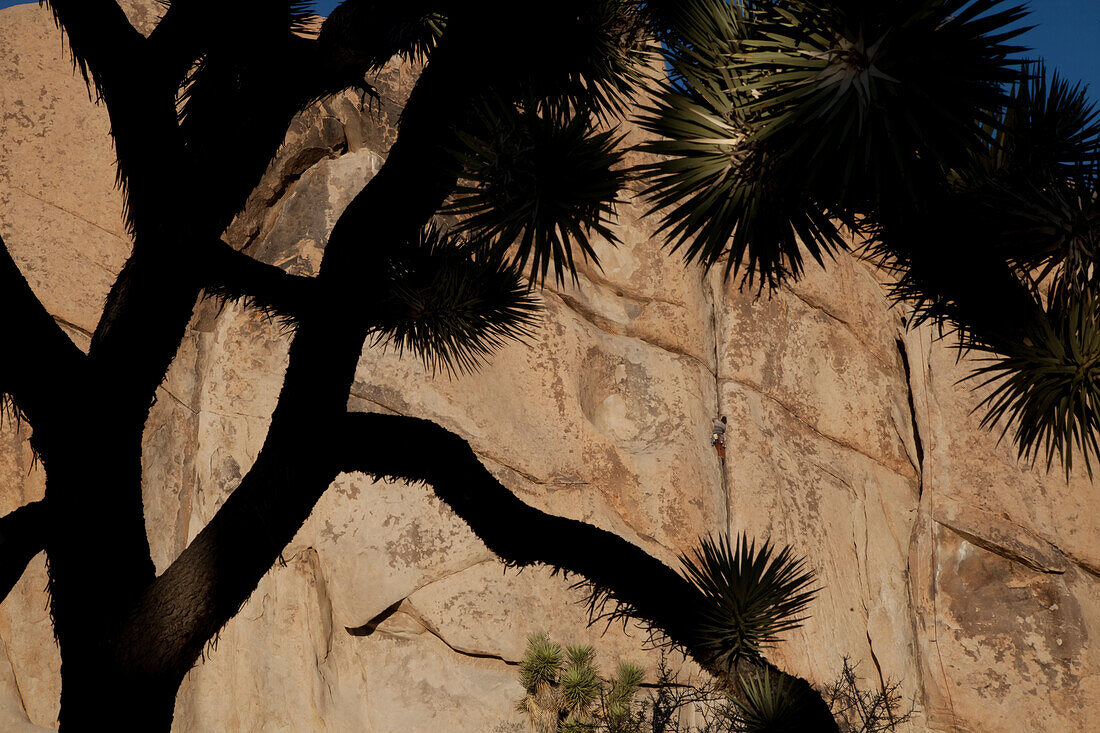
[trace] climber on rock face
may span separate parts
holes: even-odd
[[[727,420],[726,416],[717,417],[712,420],[712,432],[711,441],[717,452],[719,458],[724,460],[725,456],[725,436]]]

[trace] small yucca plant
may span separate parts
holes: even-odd
[[[740,660],[760,660],[762,649],[776,642],[780,634],[798,628],[805,618],[804,613],[819,589],[811,587],[815,576],[806,566],[806,558],[796,558],[789,546],[777,551],[767,540],[759,546],[742,533],[732,547],[728,535],[705,537],[692,553],[680,555],[686,579],[697,587],[706,599],[701,614],[702,622],[697,631],[699,648],[715,665],[732,669]]]
[[[635,698],[645,677],[641,668],[629,662],[620,662],[614,678],[610,681],[603,698],[602,715],[608,733],[634,733],[641,730],[642,718],[635,705]]]
[[[526,652],[520,664],[520,680],[526,692],[525,696],[517,703],[517,709],[526,715],[538,733],[557,733],[561,702],[558,684],[564,662],[562,646],[550,640],[546,632],[538,632],[529,636]]]
[[[562,709],[565,719],[563,729],[567,731],[589,730],[592,717],[592,709],[600,696],[602,681],[594,663],[595,651],[591,646],[568,646],[566,656],[566,666],[560,678],[560,686]]]
[[[741,698],[732,698],[737,710],[734,717],[733,729],[739,733],[805,733],[801,721],[801,703],[785,678],[778,678],[773,681],[767,671],[741,677]]]
[[[543,686],[556,684],[564,661],[563,651],[560,645],[550,640],[546,632],[539,632],[529,636],[526,653],[520,664],[521,683],[528,692],[532,693]]]
[[[563,650],[560,645],[550,640],[544,631],[529,636],[527,650],[520,666],[520,679],[527,693],[516,708],[524,713],[539,733],[593,733],[600,730],[609,733],[641,733],[642,714],[634,701],[644,675],[640,668],[630,663],[619,663],[614,679],[606,680],[602,678],[595,663],[595,650],[590,645],[572,645]]]

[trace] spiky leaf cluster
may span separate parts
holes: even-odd
[[[816,161],[805,173],[810,188],[820,195],[833,188],[831,199],[840,211],[865,211],[867,206],[904,190],[904,179],[918,161],[947,172],[961,166],[988,136],[988,127],[1006,99],[1002,86],[1019,78],[1012,55],[1024,49],[1007,43],[1024,31],[1013,27],[1026,14],[1022,6],[1006,6],[1003,0],[798,0],[787,3],[755,3],[748,14],[746,36],[731,62],[742,82],[737,91],[752,96],[745,109],[754,121],[753,141],[767,144],[779,165]]]
[[[529,267],[532,281],[543,282],[552,265],[556,282],[564,282],[567,272],[576,279],[575,247],[584,259],[599,263],[589,236],[597,234],[613,244],[618,241],[610,226],[619,190],[624,186],[628,174],[619,166],[623,152],[616,150],[618,139],[613,131],[598,131],[589,115],[562,115],[540,112],[534,103],[517,107],[499,100],[486,106],[471,133],[462,135],[463,149],[456,155],[463,165],[462,179],[448,212],[460,216],[457,229],[479,240],[490,242],[497,255],[515,246],[514,260],[521,270]]]
[[[1024,62],[1024,78],[1017,83],[1003,106],[998,109],[987,144],[979,148],[975,168],[976,175],[966,184],[982,186],[990,179],[1004,183],[1034,184],[1038,182],[1076,180],[1095,173],[1095,167],[1100,158],[1100,126],[1095,105],[1089,101],[1083,83],[1073,84],[1055,70],[1049,73],[1045,62]]]
[[[752,117],[745,111],[752,98],[739,91],[742,82],[731,64],[746,34],[746,18],[739,4],[707,0],[686,0],[663,20],[675,26],[666,39],[666,54],[671,80],[662,86],[638,119],[641,126],[655,136],[640,147],[658,158],[638,170],[646,182],[645,195],[662,218],[660,230],[687,261],[697,261],[709,267],[726,256],[726,274],[745,272],[745,280],[775,285],[788,275],[798,276],[803,266],[799,237],[806,241],[809,254],[816,260],[844,245],[828,215],[810,201],[801,183],[770,164],[769,151],[750,141],[754,131]]]
[[[1083,287],[1100,279],[1096,265],[1100,249],[1100,189],[1097,185],[1097,178],[1093,176],[1052,182],[1042,187],[1025,182],[1015,190],[1005,187],[1002,205],[996,213],[1000,215],[1000,236],[996,242],[999,250],[1034,282],[1039,283],[1053,278],[1069,287]]]
[[[1023,280],[1034,283],[1054,280],[1080,284],[1093,280],[1100,226],[1097,174],[1100,169],[1100,112],[1087,98],[1082,84],[1072,85],[1055,71],[1049,75],[1043,63],[1025,64],[1028,74],[998,113],[991,142],[977,151],[973,165],[960,171],[954,187],[959,196],[967,200],[977,239],[990,241],[997,256],[1017,268]]]
[[[804,730],[799,698],[790,688],[787,678],[773,678],[766,671],[741,677],[741,697],[732,699],[738,711],[734,719],[733,729],[739,733],[800,733]]]
[[[377,341],[391,343],[400,351],[409,350],[416,354],[433,370],[472,371],[508,341],[522,339],[531,333],[538,309],[537,303],[515,266],[505,261],[498,252],[478,242],[442,233],[436,226],[428,225],[413,240],[385,254],[386,290],[374,332]]]
[[[984,225],[993,233],[998,253],[1019,268],[1022,276],[1033,282],[1056,282],[1068,287],[1081,287],[1097,280],[1095,265],[1100,234],[1100,111],[1087,99],[1082,85],[1072,86],[1055,72],[1049,77],[1040,63],[1031,77],[1017,88],[1011,104],[1003,110],[1000,130],[993,144],[981,154],[975,171],[962,184],[984,203]]]
[[[559,726],[561,707],[561,698],[558,683],[564,662],[564,654],[561,645],[551,640],[545,632],[537,632],[529,636],[525,654],[520,664],[520,679],[526,694],[517,703],[517,710],[525,714],[539,733],[556,733]]]
[[[1031,460],[1043,457],[1049,469],[1057,454],[1069,475],[1075,453],[1081,457],[1091,478],[1093,462],[1100,456],[1100,324],[1100,292],[1092,288],[1059,288],[1051,295],[1044,319],[1011,354],[994,356],[972,376],[981,380],[981,386],[992,386],[993,390],[980,404],[978,409],[987,409],[982,425],[1003,424],[1002,436],[1010,429],[1020,457]]]
[[[604,695],[602,707],[605,725],[609,733],[625,733],[640,729],[639,715],[635,708],[635,697],[644,680],[644,671],[633,663],[622,661],[619,665]]]
[[[743,273],[743,283],[774,287],[790,276],[797,278],[803,270],[804,251],[819,264],[846,245],[832,216],[809,197],[802,183],[781,170],[770,166],[767,150],[746,140],[751,130],[729,100],[717,106],[701,100],[709,90],[695,86],[698,97],[674,91],[671,84],[639,120],[642,127],[663,137],[644,143],[641,148],[659,159],[638,169],[647,182],[646,195],[654,212],[662,216],[658,233],[665,236],[675,251],[682,251],[685,260],[711,267],[724,257],[726,276]],[[698,77],[688,77],[690,83],[703,83]]]
[[[591,730],[591,712],[601,693],[602,681],[594,663],[595,651],[593,647],[586,645],[581,646],[571,645],[566,649],[566,663],[559,680],[561,705],[564,718],[561,729],[568,732]]]
[[[623,113],[645,78],[644,70],[654,57],[649,48],[650,38],[639,0],[595,0],[582,3],[579,12],[574,15],[573,30],[560,38],[554,61],[558,66],[555,75],[564,73],[566,84],[557,97],[560,103],[567,103],[573,110],[589,110],[599,117]]]
[[[764,648],[776,642],[781,634],[799,627],[805,618],[803,614],[816,594],[813,571],[807,569],[805,558],[796,558],[789,546],[778,550],[767,540],[759,545],[742,533],[731,546],[729,535],[707,536],[691,554],[680,555],[684,577],[699,589],[705,599],[700,626],[697,631],[699,648],[714,664],[728,669],[743,659],[758,660]]]
[[[723,0],[686,0],[672,17],[667,56],[674,76],[642,118],[642,125],[662,138],[647,148],[667,158],[645,168],[649,194],[675,247],[684,247],[687,258],[711,265],[728,255],[727,274],[744,265],[748,279],[758,275],[771,286],[802,271],[802,249],[817,261],[844,246],[835,221],[851,224],[884,196],[903,196],[913,192],[905,177],[917,166],[946,170],[968,159],[975,145],[988,137],[986,124],[1004,96],[1000,85],[1015,78],[1008,57],[1018,49],[1007,43],[1017,32],[1004,29],[1023,16],[1019,8],[1004,9],[999,0],[873,0],[734,3]]]
[[[546,632],[532,633],[528,638],[525,654],[519,666],[521,684],[527,692],[533,694],[543,686],[556,684],[564,662],[564,656],[562,646],[551,640]]]

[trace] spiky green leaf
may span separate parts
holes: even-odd
[[[1093,462],[1100,456],[1100,331],[1100,291],[1092,287],[1065,287],[1057,288],[1050,296],[1045,319],[1010,354],[989,356],[986,364],[972,375],[977,387],[993,387],[976,409],[985,411],[982,426],[1002,425],[1002,436],[1011,430],[1020,458],[1033,461],[1043,457],[1049,469],[1057,455],[1069,476],[1075,453],[1082,459],[1091,478]]]
[[[462,135],[464,147],[455,154],[463,168],[462,181],[447,212],[459,216],[458,230],[483,241],[491,242],[496,254],[514,247],[514,259],[520,270],[529,267],[533,282],[542,282],[552,265],[557,282],[564,282],[567,273],[575,280],[577,267],[574,249],[579,249],[582,257],[599,265],[590,237],[595,233],[614,245],[618,239],[610,227],[618,194],[628,176],[620,165],[622,151],[616,149],[620,138],[612,131],[597,131],[589,115],[559,115],[540,112],[534,101],[519,107],[498,100],[483,109],[473,133]]]
[[[521,340],[531,333],[538,309],[537,303],[518,270],[491,247],[476,241],[442,233],[435,225],[428,225],[414,239],[388,253],[385,258],[386,290],[374,330],[375,341],[394,344],[399,351],[409,350],[418,355],[432,370],[471,371],[477,368],[493,353],[512,340]]]
[[[526,651],[519,667],[521,683],[529,694],[535,694],[541,686],[556,684],[560,675],[564,660],[563,651],[560,645],[550,640],[546,632],[532,633],[528,638]]]
[[[590,661],[582,663],[571,663],[563,671],[560,678],[561,693],[564,709],[575,717],[581,717],[587,713],[600,696],[601,681],[597,670]]]
[[[738,711],[735,717],[734,728],[739,733],[800,733],[804,731],[800,701],[790,688],[787,678],[773,678],[767,671],[741,677],[741,698],[732,698]]]
[[[805,558],[796,558],[790,546],[776,550],[768,540],[759,545],[742,533],[731,546],[729,535],[707,536],[691,554],[680,555],[684,577],[697,587],[705,598],[701,626],[698,630],[698,644],[704,655],[723,667],[732,666],[742,659],[759,659],[764,648],[775,643],[781,634],[799,627],[805,618],[804,614],[818,590],[812,587],[815,575],[806,566]]]

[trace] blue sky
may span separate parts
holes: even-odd
[[[1048,63],[1073,81],[1079,80],[1090,84],[1090,98],[1100,101],[1100,0],[1031,0],[1030,5],[1032,12],[1028,22],[1037,26],[1024,37],[1023,43],[1035,49],[1033,54],[1046,58]],[[317,12],[326,14],[337,5],[339,0],[316,0]],[[25,0],[0,0],[0,8],[29,1]]]

